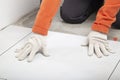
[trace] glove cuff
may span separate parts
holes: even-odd
[[[87,35],[90,37],[94,37],[97,38],[106,39],[107,41],[107,34],[101,33],[102,32],[93,31],[89,33],[91,34]]]
[[[32,33],[34,34],[30,37],[35,37],[40,45],[40,43],[44,46],[46,46],[46,42],[47,36],[44,36],[40,34]]]

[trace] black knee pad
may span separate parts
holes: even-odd
[[[116,17],[116,21],[112,24],[112,28],[119,29],[120,29],[120,10]]]
[[[76,24],[77,23],[81,23],[85,21],[92,13],[98,9],[98,5],[100,8],[101,4],[103,4],[102,0],[65,0],[60,10],[60,14],[62,19],[66,22]],[[96,1],[100,1],[98,2],[96,4]]]

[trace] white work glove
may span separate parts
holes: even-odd
[[[28,56],[28,57],[27,61],[30,62],[31,62],[36,54],[36,53],[40,52],[41,53],[45,56],[49,56],[46,48],[46,36],[44,36],[37,34],[34,33],[28,40],[21,49],[17,49],[16,52],[17,53],[19,54],[16,55],[16,59],[17,57],[19,61],[20,59],[20,61],[23,60]]]
[[[113,52],[112,51],[109,46],[109,44],[107,40],[107,35],[106,34],[95,31],[91,31],[93,32],[90,32],[87,39],[85,43],[82,44],[82,46],[88,46],[88,55],[91,56],[94,54],[99,58],[103,57],[102,56],[102,55],[107,56],[111,53],[115,53]]]

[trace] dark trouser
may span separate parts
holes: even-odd
[[[96,11],[103,5],[104,1],[105,0],[64,0],[64,2],[61,8],[60,13],[61,17],[65,22],[74,24],[79,23],[81,23],[85,21],[92,13]],[[120,28],[120,27],[117,26],[120,26],[120,12],[117,16],[117,20],[116,21],[113,25],[114,26]]]
[[[116,21],[113,23],[112,28],[120,29],[120,10],[116,17]]]

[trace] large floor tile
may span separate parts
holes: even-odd
[[[101,59],[96,58],[96,56],[95,55],[90,57],[88,56],[87,55],[87,49],[86,47],[82,47],[80,46],[84,41],[86,38],[82,36],[71,35],[67,34],[53,32],[49,32],[48,41],[47,39],[48,47],[48,51],[51,56],[49,57],[45,57],[41,55],[36,55],[34,61],[28,64],[26,60],[22,61],[18,61],[15,57],[16,53],[14,53],[14,50],[17,48],[21,47],[26,40],[29,36],[27,37],[0,57],[0,77],[3,78],[10,80],[107,80],[117,64],[120,58],[119,51],[120,53],[120,42],[117,42],[109,41],[110,44],[116,52],[116,54],[111,54],[110,56],[101,58]]]

